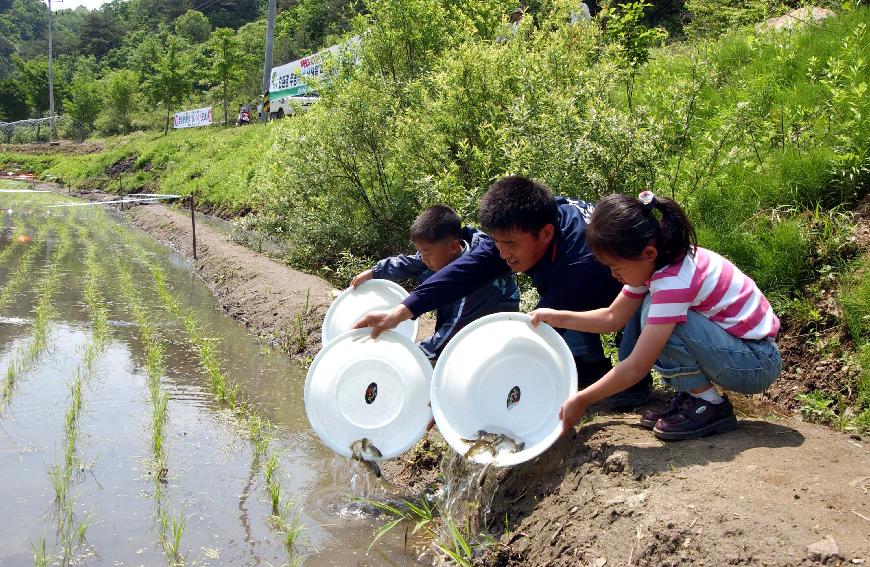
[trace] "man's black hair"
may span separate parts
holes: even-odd
[[[458,214],[450,207],[443,205],[433,205],[422,211],[411,226],[410,235],[412,241],[437,242],[450,238],[461,239],[461,220]]]
[[[556,225],[558,221],[558,208],[553,194],[546,185],[523,176],[509,176],[497,180],[480,200],[479,220],[484,229],[488,232],[504,230],[519,230],[537,235],[540,230],[548,224]]]

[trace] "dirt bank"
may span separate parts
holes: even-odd
[[[489,517],[488,532],[498,538],[475,563],[487,566],[564,566],[766,565],[773,566],[870,564],[870,449],[866,440],[788,418],[742,418],[737,432],[699,440],[665,443],[636,424],[636,414],[601,416],[560,441],[535,461],[497,473],[498,485]],[[385,477],[394,474],[418,490],[435,479],[424,470],[406,471],[431,460],[432,440],[421,455],[412,454],[384,469]]]
[[[130,222],[156,239],[167,244],[190,260],[195,270],[213,291],[219,303],[226,312],[268,343],[280,347],[292,355],[304,358],[314,356],[321,347],[320,335],[322,319],[332,300],[332,287],[323,279],[294,270],[265,256],[228,240],[226,236],[202,223],[196,225],[197,247],[197,260],[193,260],[190,216],[165,205],[153,204],[133,206],[125,214]],[[117,200],[118,196],[94,191],[75,193],[77,197],[96,201]],[[66,190],[52,184],[39,183],[37,189],[50,189],[66,195]]]
[[[712,438],[665,444],[636,424],[636,416],[610,416],[581,427],[573,437],[563,439],[536,461],[507,471],[498,488],[492,512],[492,532],[503,533],[506,515],[510,532],[487,550],[482,565],[799,565],[816,563],[843,564],[870,560],[870,450],[865,442],[819,426],[788,420],[772,422],[745,418],[736,432]],[[814,545],[831,535],[834,545]]]

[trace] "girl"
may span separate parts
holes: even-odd
[[[780,325],[769,304],[754,282],[726,259],[696,244],[696,235],[683,210],[673,201],[644,191],[637,199],[623,195],[609,195],[596,206],[587,229],[587,244],[600,262],[609,267],[614,277],[625,287],[609,307],[583,312],[538,309],[530,313],[533,326],[543,321],[557,327],[592,333],[606,333],[625,328],[620,350],[620,363],[595,383],[568,398],[559,410],[564,432],[570,430],[590,404],[624,390],[639,381],[654,367],[677,394],[664,409],[644,411],[640,424],[653,430],[657,437],[665,439],[687,439],[734,430],[738,424],[729,398],[718,393],[714,385],[748,395],[766,390],[781,373],[781,357],[774,341]]]

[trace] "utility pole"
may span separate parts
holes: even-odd
[[[270,89],[270,83],[272,64],[272,55],[276,9],[276,0],[269,0],[268,5],[266,38],[262,90],[264,94]],[[261,101],[263,106],[260,115],[260,119],[264,122],[268,121],[269,116],[265,108],[266,100]]]
[[[53,65],[52,42],[52,17],[51,0],[47,0],[48,4],[48,75],[50,124],[49,141],[53,141],[55,131],[54,108],[53,83]]]

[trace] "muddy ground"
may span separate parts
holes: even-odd
[[[798,421],[775,407],[742,400],[740,428],[735,432],[703,440],[663,443],[636,424],[637,414],[605,414],[580,427],[533,462],[495,473],[498,484],[487,526],[496,541],[477,560],[478,565],[639,565],[870,565],[870,440]],[[226,237],[204,225],[197,225],[198,259],[193,264],[229,314],[271,343],[291,348],[297,313],[305,315],[306,346],[295,354],[311,356],[319,349],[320,321],[332,298],[329,284],[228,241]],[[439,482],[438,464],[445,447],[435,430],[411,452],[383,466],[385,478],[404,488],[410,497],[435,489]],[[132,223],[191,258],[190,217],[162,205],[135,206],[127,214]],[[113,197],[93,193],[87,198],[102,199]]]

